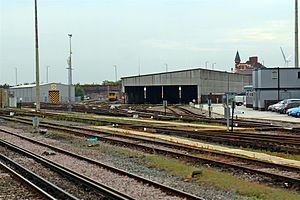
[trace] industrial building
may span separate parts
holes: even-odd
[[[256,56],[249,57],[249,60],[245,62],[241,62],[241,60],[239,52],[237,51],[235,58],[235,73],[241,74],[245,74],[252,75],[253,70],[263,68],[267,68],[264,65],[259,62],[258,61],[258,57]]]
[[[105,85],[95,84],[87,84],[81,85],[84,91],[84,95],[89,98],[92,99],[104,99],[108,98],[110,92],[111,93],[115,93],[120,100],[121,96],[121,87],[122,89],[121,83],[118,83],[114,84],[109,84]]]
[[[174,104],[179,103],[188,103],[193,101],[201,103],[206,103],[209,96],[211,97],[213,103],[220,103],[225,92],[243,92],[246,85],[252,85],[252,76],[232,73],[221,71],[210,70],[199,68],[197,69],[193,69],[178,71],[153,74],[136,76],[126,77],[121,78],[122,80],[122,90],[125,94],[125,102],[131,104],[143,104],[141,103],[159,104],[166,100],[170,103]]]
[[[7,106],[8,104],[8,99],[7,90],[3,88],[0,88],[0,108],[3,108]]]
[[[46,84],[41,84],[40,87],[40,100],[41,102],[50,103],[64,103],[68,102],[69,93],[68,92],[68,88],[69,86],[64,84],[58,83],[50,83]],[[11,87],[9,89],[9,97],[10,105],[14,104],[11,102],[35,102],[36,96],[36,86],[35,84],[31,84],[29,85],[22,85]],[[75,100],[75,87],[71,85],[71,101],[74,102]]]
[[[269,105],[284,99],[295,98],[300,98],[300,68],[260,68],[262,69],[257,69],[253,71],[253,109],[258,110],[266,110]]]

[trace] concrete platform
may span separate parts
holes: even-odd
[[[236,115],[240,118],[257,119],[272,120],[276,121],[283,122],[299,123],[299,127],[300,125],[300,118],[297,118],[289,116],[286,114],[280,114],[275,112],[265,111],[260,111],[254,110],[251,108],[247,108],[244,106],[237,106],[235,111],[236,111],[235,117]],[[212,112],[219,115],[224,115],[224,109],[222,104],[213,104],[213,110]],[[203,109],[207,111],[208,109],[207,105],[205,105],[204,104]]]
[[[119,133],[128,134],[146,137],[162,140],[178,144],[182,144],[184,145],[196,147],[202,149],[206,149],[233,154],[234,154],[246,157],[253,158],[271,163],[274,163],[284,165],[298,167],[300,170],[300,161],[292,160],[270,155],[264,153],[260,153],[238,149],[226,147],[218,145],[209,144],[202,142],[198,142],[186,139],[174,137],[175,136],[169,136],[160,134],[143,132],[138,131],[126,130],[117,128],[98,126],[94,126],[90,127],[93,128],[103,130],[115,131]]]
[[[253,158],[271,163],[274,163],[284,165],[298,167],[300,170],[300,161],[293,160],[281,158],[282,157],[273,156],[263,153],[259,153],[255,152],[232,148],[226,147],[223,146],[210,144],[202,142],[198,142],[186,139],[174,137],[175,136],[169,136],[160,134],[143,132],[137,131],[127,130],[116,128],[100,126],[93,126],[90,128],[93,128],[103,130],[115,131],[124,134],[128,134],[147,137],[166,141],[179,144],[196,147],[202,149],[207,149],[221,152],[225,152],[230,154],[234,154],[246,157]]]

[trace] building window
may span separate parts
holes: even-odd
[[[278,74],[277,71],[272,71],[272,79],[277,79],[278,78]]]
[[[300,72],[298,72],[298,79],[300,79]]]

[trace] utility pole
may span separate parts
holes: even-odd
[[[15,68],[15,75],[16,87],[18,84],[18,79],[17,72],[17,68]]]
[[[212,63],[212,70],[214,70],[214,68],[216,64],[217,63]]]
[[[114,65],[115,73],[115,82],[117,82],[117,65]]]
[[[140,77],[141,71],[141,61],[139,56],[139,64],[138,73]]]
[[[205,67],[207,70],[207,66],[209,62],[209,61],[206,61],[205,63]]]
[[[69,51],[68,68],[67,67],[68,71],[68,111],[71,112],[72,110],[72,106],[71,104],[72,100],[71,95],[72,79],[72,55],[71,42],[72,34],[68,34],[69,38],[69,43],[70,47]]]
[[[38,35],[38,25],[37,8],[37,0],[35,0],[35,47],[36,65],[36,112],[40,112],[40,88],[39,71],[39,52]]]
[[[49,70],[50,66],[47,66],[46,69],[46,83],[49,83]]]
[[[298,0],[295,0],[295,68],[299,68],[299,56],[298,41]]]
[[[166,72],[168,72],[168,65],[169,64],[165,63],[166,68]]]

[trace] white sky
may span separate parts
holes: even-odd
[[[208,67],[211,68],[212,63],[216,63],[215,69],[229,71],[234,65],[234,59],[237,48],[243,61],[247,60],[249,56],[257,55],[268,67],[285,65],[280,50],[281,45],[287,56],[293,54],[294,20],[294,0],[132,0],[39,0],[39,26],[41,81],[46,82],[46,65],[50,66],[49,81],[67,83],[67,60],[69,48],[67,33],[73,33],[72,43],[74,72],[73,83],[100,83],[104,80],[115,80],[113,65],[117,65],[118,77],[134,75],[138,75],[139,59],[141,64],[141,74],[163,72],[167,62],[169,71],[192,68],[205,67],[205,62],[209,61]],[[0,84],[6,83],[15,84],[15,68],[18,68],[18,83],[34,82],[35,59],[34,54],[34,0],[0,0]]]

